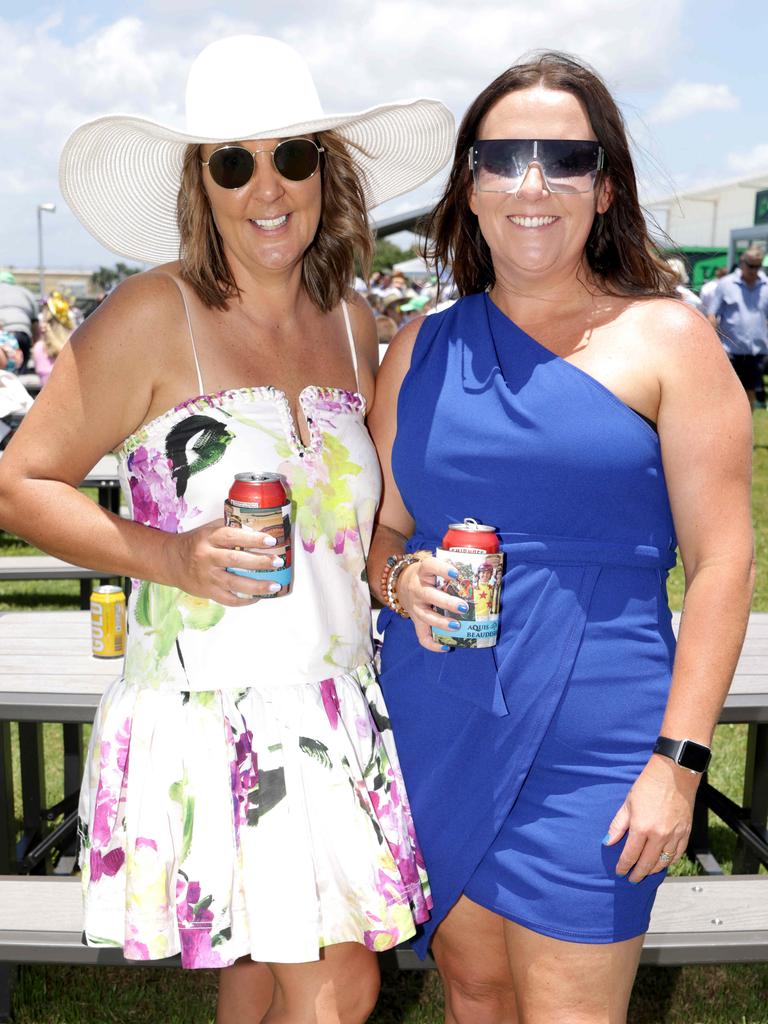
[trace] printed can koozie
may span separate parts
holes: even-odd
[[[226,569],[232,574],[253,579],[279,583],[281,589],[273,594],[262,595],[262,599],[284,596],[290,592],[292,577],[291,506],[282,478],[276,474],[266,473],[241,473],[236,475],[224,505],[224,517],[227,526],[258,531],[274,537],[276,542],[274,547],[262,549],[265,554],[283,557],[284,565],[280,568],[261,570]],[[248,546],[243,544],[241,550]]]
[[[459,578],[437,579],[437,586],[446,592],[463,600],[469,606],[466,613],[451,613],[450,617],[460,622],[459,630],[432,628],[433,639],[448,646],[470,648],[488,648],[496,645],[498,634],[501,586],[503,571],[503,554],[499,549],[499,540],[494,528],[467,518],[463,523],[451,524],[443,540],[443,546],[436,551],[436,557],[453,565]],[[446,618],[449,614],[437,609]]]

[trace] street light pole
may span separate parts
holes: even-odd
[[[57,210],[55,204],[50,203],[37,204],[38,247],[39,283],[40,299],[42,300],[45,294],[44,273],[43,241],[42,228],[42,212],[48,212],[53,213]]]

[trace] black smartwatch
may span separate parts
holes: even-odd
[[[700,774],[706,771],[711,759],[711,751],[709,747],[689,739],[676,740],[663,736],[659,736],[652,752],[669,758],[682,767],[696,774]]]

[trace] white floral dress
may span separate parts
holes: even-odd
[[[317,961],[322,946],[351,940],[381,951],[408,939],[428,916],[431,900],[381,692],[374,672],[365,561],[381,484],[376,456],[364,423],[365,401],[361,394],[333,388],[306,387],[299,398],[311,434],[308,447],[301,444],[285,394],[267,386],[207,394],[201,394],[148,423],[117,448],[122,486],[133,520],[175,534],[222,516],[223,502],[236,472],[278,472],[288,481],[295,517],[293,591],[286,596],[232,609],[149,581],[133,580],[128,606],[129,631],[124,675],[104,695],[94,724],[80,804],[86,942],[121,947],[129,959],[155,959],[180,953],[184,967],[222,967],[245,955],[262,962]]]

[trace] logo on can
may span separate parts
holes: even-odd
[[[276,539],[275,546],[266,550],[273,556],[282,556],[284,563],[281,569],[259,570],[247,570],[228,568],[228,572],[243,577],[279,583],[281,589],[273,594],[262,595],[268,598],[284,596],[289,593],[292,581],[291,505],[282,479],[279,475],[270,473],[238,473],[235,478],[224,505],[224,517],[227,526],[253,530],[268,534]]]
[[[445,645],[468,648],[485,648],[495,646],[497,642],[501,584],[503,572],[503,557],[495,529],[467,517],[463,523],[451,524],[442,541],[442,547],[437,550],[436,557],[451,563],[458,573],[458,579],[438,580],[438,587],[448,593],[461,598],[469,607],[466,613],[450,613],[451,617],[461,622],[459,630],[444,630],[432,626],[433,639]],[[444,617],[449,614],[437,609]]]
[[[94,657],[103,658],[121,658],[125,652],[125,597],[120,587],[114,586],[101,586],[93,590],[90,603],[92,652]]]

